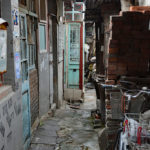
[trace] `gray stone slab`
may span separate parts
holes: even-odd
[[[58,137],[57,140],[57,144],[59,144],[68,140],[69,136],[68,138],[66,137],[65,137],[61,138],[63,137]]]
[[[33,138],[31,143],[34,144],[41,144],[54,145],[56,144],[56,137],[50,137],[42,135],[40,135],[33,137]]]
[[[50,119],[45,121],[44,120],[43,124],[46,124],[50,126],[57,126],[58,122],[54,120]]]
[[[40,144],[31,144],[30,150],[54,150],[55,148],[55,146],[46,145]]]
[[[56,131],[51,129],[52,130],[46,130],[43,128],[39,128],[36,132],[34,136],[43,135],[44,136],[53,137],[57,137],[57,135]]]
[[[60,129],[61,128],[57,125],[53,126],[55,125],[51,126],[53,125],[50,126],[49,124],[45,124],[39,127],[40,128],[47,130],[55,130],[56,131]]]

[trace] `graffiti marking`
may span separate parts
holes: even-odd
[[[0,122],[0,132],[3,137],[5,136],[5,128],[2,122]]]

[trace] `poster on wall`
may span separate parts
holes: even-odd
[[[13,39],[14,48],[16,51],[17,52],[21,51],[20,50],[20,39],[21,38],[17,37]]]
[[[21,75],[20,73],[21,69],[20,63],[21,63],[20,59],[20,55],[21,54],[17,53],[15,55],[15,59],[16,73],[16,79],[20,79]]]
[[[13,34],[15,37],[19,37],[19,33],[20,35],[19,30],[19,13],[18,9],[14,8],[12,11],[12,15],[14,28]]]
[[[0,73],[6,72],[7,66],[7,43],[6,45],[7,41],[7,31],[5,30],[0,30]]]

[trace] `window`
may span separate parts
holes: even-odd
[[[75,13],[74,16],[74,21],[83,21],[84,19],[84,14],[80,13]]]
[[[22,76],[22,80],[23,82],[27,80],[28,80],[28,55],[27,42],[27,38],[26,23],[26,17],[22,15],[21,17],[20,15],[20,42],[21,58],[21,62]],[[17,55],[16,57],[18,57]]]
[[[39,27],[39,38],[40,48],[40,52],[46,51],[46,26],[44,24],[40,24]]]
[[[29,10],[32,12],[36,13],[36,4],[35,0],[29,0]]]
[[[28,40],[29,54],[29,67],[32,68],[30,67],[35,67],[36,57],[36,29],[37,19],[33,17],[29,16],[31,17],[28,16]]]
[[[40,20],[46,20],[46,1],[44,0],[40,0]]]
[[[83,11],[83,3],[75,3],[74,8],[75,11]]]
[[[71,27],[70,30],[70,61],[78,61],[79,63],[80,55],[80,25],[78,24],[71,24],[70,27]]]

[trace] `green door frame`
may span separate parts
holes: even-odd
[[[22,80],[22,105],[23,123],[23,138],[24,150],[26,150],[28,149],[30,144],[31,129],[31,125],[30,108],[30,94],[29,77],[29,54],[28,50],[27,33],[27,26],[26,15],[24,14],[20,14],[20,38],[21,58],[21,62]]]

